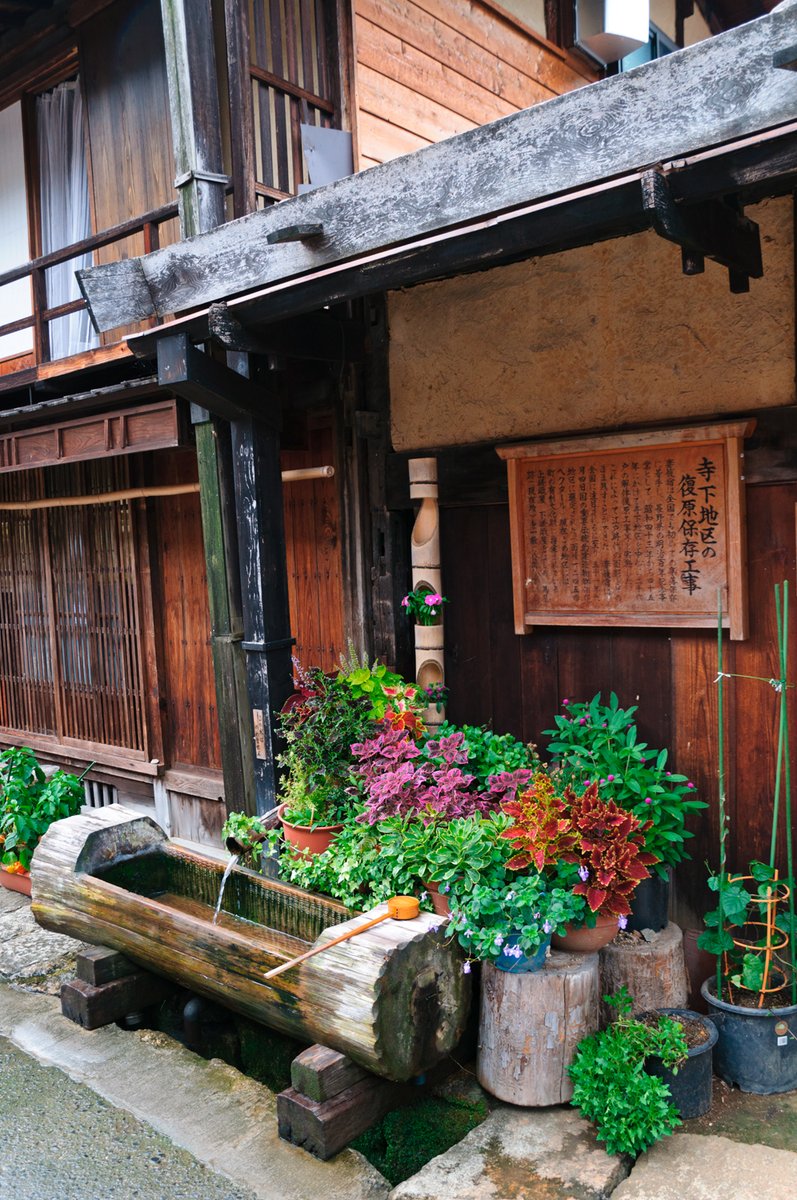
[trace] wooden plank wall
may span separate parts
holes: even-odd
[[[452,691],[448,717],[455,722],[485,723],[537,743],[546,758],[542,729],[550,728],[563,698],[582,700],[615,690],[624,706],[639,703],[638,722],[643,737],[657,748],[668,747],[674,765],[696,782],[699,795],[711,805],[693,821],[692,861],[677,872],[678,916],[689,925],[708,907],[703,863],[717,861],[717,823],[716,636],[708,631],[623,630],[540,628],[522,637],[513,633],[508,511],[504,504],[478,504],[442,508],[443,587],[451,602],[446,614],[446,681]],[[754,484],[747,489],[751,634],[746,642],[730,643],[725,670],[768,678],[776,674],[774,584],[788,578],[792,597],[790,677],[797,682],[797,598],[795,594],[795,512],[797,481]],[[737,679],[726,684],[730,841],[729,860],[734,870],[768,854],[777,735],[776,695],[767,682]],[[797,722],[792,721],[791,748],[797,751]]]
[[[199,496],[194,493],[152,499],[149,503],[154,508],[153,561],[153,604],[161,677],[165,754],[168,765],[183,764],[214,769],[221,766],[215,686],[210,641],[210,624]],[[162,485],[197,481],[196,457],[193,450],[154,454],[151,481]]]
[[[480,0],[355,0],[356,103],[360,169],[400,156],[573,89],[596,78],[587,67],[573,63],[562,51]]]
[[[338,484],[335,477],[284,484],[283,494],[291,627],[296,640],[294,652],[304,667],[316,666],[331,671],[338,667],[340,654],[345,651]],[[283,470],[336,464],[331,416],[319,418],[308,417],[304,448],[283,449],[281,457]]]

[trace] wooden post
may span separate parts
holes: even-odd
[[[232,421],[233,465],[244,637],[249,695],[254,730],[256,811],[264,814],[276,805],[277,775],[275,745],[277,715],[293,689],[291,655],[293,641],[290,628],[279,433],[254,418]],[[248,355],[230,355],[228,361],[248,372]]]
[[[174,186],[178,189],[181,232],[184,238],[208,231],[224,222],[226,176],[223,172],[220,131],[221,127],[214,50],[214,34],[210,0],[161,0],[162,17],[176,177]]]
[[[248,695],[246,661],[242,645],[243,629],[229,429],[227,422],[208,417],[195,425],[203,535],[208,585],[212,646],[226,808],[228,812],[243,810],[252,816],[256,811],[253,729]]]
[[[413,529],[411,541],[412,573],[413,589],[424,586],[441,593],[442,587],[437,470],[437,458],[409,459],[410,493],[411,499],[421,501]],[[415,637],[416,679],[421,688],[444,683],[444,625],[442,611],[439,623],[431,626],[415,625]],[[429,704],[422,715],[428,727],[440,726],[445,720],[445,707]]]
[[[483,967],[477,1075],[480,1084],[501,1100],[522,1106],[545,1106],[563,1103],[570,1099],[574,1090],[566,1071],[579,1041],[597,1030],[599,1013],[599,970],[597,954],[567,954],[553,951],[543,970],[524,974],[513,974],[499,970],[487,962]]]

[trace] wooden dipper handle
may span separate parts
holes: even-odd
[[[420,911],[419,901],[414,897],[404,896],[394,896],[387,901],[388,911],[360,926],[345,933],[319,947],[314,948],[266,972],[263,978],[270,979],[282,973],[319,953],[343,942],[387,919],[406,920],[412,919],[418,916]]]

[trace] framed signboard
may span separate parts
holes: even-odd
[[[752,420],[700,427],[500,447],[496,452],[507,461],[516,633],[528,633],[535,624],[628,626],[717,627],[718,587],[722,593],[725,624],[735,640],[747,637],[746,555],[742,441],[753,431]]]

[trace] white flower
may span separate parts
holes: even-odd
[[[463,965],[463,974],[471,974],[471,965],[470,961],[466,961]]]

